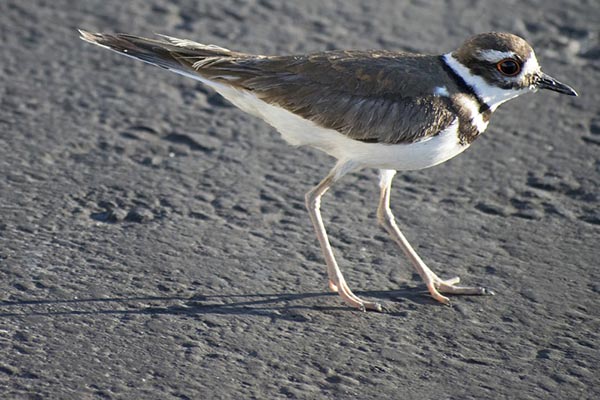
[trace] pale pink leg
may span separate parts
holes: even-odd
[[[450,304],[450,300],[440,293],[465,294],[474,294],[481,295],[494,294],[489,290],[482,287],[470,287],[454,286],[461,280],[457,277],[446,280],[440,279],[421,259],[397,226],[395,219],[390,208],[390,195],[391,183],[396,171],[392,170],[380,170],[380,186],[381,192],[379,205],[377,213],[379,223],[381,224],[399,246],[412,263],[414,267],[425,283],[432,297],[438,301],[445,304]]]
[[[306,194],[305,198],[308,211],[319,241],[326,262],[330,288],[338,293],[345,303],[360,310],[371,310],[382,311],[382,306],[378,303],[365,301],[354,294],[349,288],[336,261],[330,244],[327,235],[320,212],[320,201],[321,197],[344,173],[339,171],[344,170],[338,166],[332,170],[328,176]]]

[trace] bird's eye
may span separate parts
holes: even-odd
[[[512,59],[504,59],[502,60],[496,64],[497,69],[503,74],[507,76],[514,76],[518,74],[521,70],[521,66],[520,65],[516,60]]]

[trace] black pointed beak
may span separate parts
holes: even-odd
[[[540,89],[546,89],[554,91],[560,93],[572,96],[578,96],[577,92],[574,89],[567,85],[562,83],[548,75],[542,72],[538,77],[536,84],[536,87]]]

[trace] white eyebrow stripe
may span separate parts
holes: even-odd
[[[483,60],[491,62],[496,62],[508,58],[514,58],[516,53],[509,51],[504,52],[496,50],[482,50],[478,52],[479,58]]]

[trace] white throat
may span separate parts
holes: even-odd
[[[468,68],[461,64],[451,53],[447,53],[443,57],[448,66],[465,81],[468,85],[472,87],[479,98],[483,101],[490,107],[491,111],[495,111],[498,106],[507,101],[529,91],[528,89],[504,89],[488,84],[482,77],[471,74]]]

